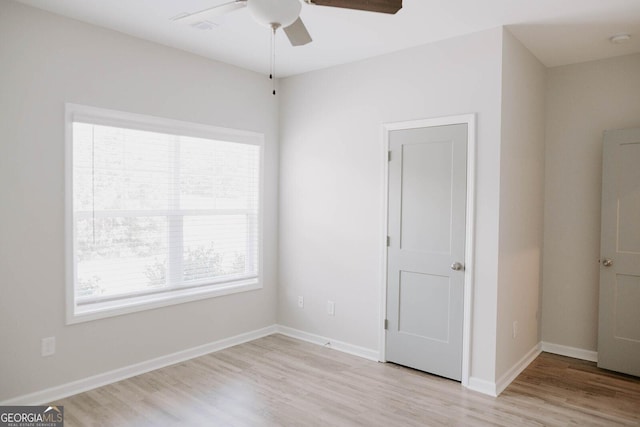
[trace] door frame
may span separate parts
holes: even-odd
[[[386,340],[385,327],[387,296],[387,274],[388,252],[387,242],[388,230],[388,202],[389,180],[388,176],[389,168],[388,162],[389,142],[390,131],[461,124],[467,124],[467,186],[466,209],[465,261],[463,312],[462,374],[461,381],[463,386],[468,387],[470,370],[470,351],[472,327],[472,309],[474,281],[475,215],[476,123],[476,115],[473,113],[460,115],[387,123],[382,123],[382,136],[383,186],[382,208],[381,259],[380,311],[379,328],[379,358],[380,362],[386,362]]]

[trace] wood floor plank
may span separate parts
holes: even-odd
[[[65,426],[249,426],[506,426],[640,426],[640,379],[599,369],[594,363],[543,353],[496,399],[463,388],[459,383],[396,365],[378,363],[279,335],[267,337],[99,388],[52,403],[65,406]]]

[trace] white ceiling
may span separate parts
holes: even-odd
[[[439,40],[505,25],[548,67],[632,53],[640,51],[640,0],[404,0],[403,8],[396,16],[303,4],[301,16],[315,41],[305,46],[291,47],[281,31],[277,37],[277,76],[282,77],[350,62]],[[186,25],[172,22],[171,18],[184,13],[190,13],[229,1],[222,0],[17,0],[22,3],[145,39],[259,72],[267,72],[269,65],[270,30],[254,22],[245,8],[217,19],[212,30],[199,30]],[[631,33],[632,41],[622,45],[611,44],[607,39],[616,33]]]

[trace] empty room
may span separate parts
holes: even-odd
[[[640,425],[640,2],[627,0],[450,0],[0,0],[0,425],[135,426],[198,425],[207,426]]]

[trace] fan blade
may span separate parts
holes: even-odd
[[[290,42],[294,46],[299,46],[304,45],[310,43],[312,39],[307,29],[302,20],[298,17],[292,24],[284,28],[284,30]]]
[[[245,7],[247,3],[247,0],[236,0],[219,5],[173,19],[176,22],[186,23],[188,24],[215,18],[235,10]]]
[[[392,14],[397,13],[402,7],[402,0],[304,0],[308,3],[321,6],[327,6],[351,9]]]

